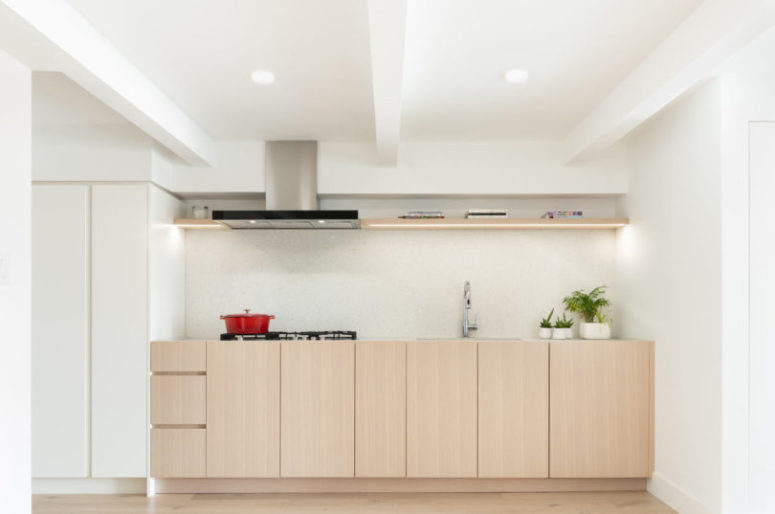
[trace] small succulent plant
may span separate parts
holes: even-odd
[[[554,312],[554,308],[553,307],[549,314],[546,318],[541,319],[540,324],[539,323],[540,328],[552,328],[552,324],[551,320],[553,316]]]
[[[557,318],[554,324],[554,328],[570,328],[572,327],[574,323],[573,319],[571,319],[567,318],[565,313],[564,312],[561,318]]]

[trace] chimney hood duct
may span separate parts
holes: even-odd
[[[265,158],[266,190],[266,211],[213,211],[213,218],[235,229],[359,229],[358,210],[319,210],[317,192],[317,141],[280,141],[266,143]]]

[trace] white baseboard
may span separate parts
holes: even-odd
[[[674,483],[657,472],[654,472],[652,478],[648,481],[647,490],[656,497],[680,514],[716,514],[703,504],[696,498],[684,490]]]
[[[143,478],[32,478],[32,494],[145,494],[147,480]]]

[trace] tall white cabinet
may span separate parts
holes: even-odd
[[[90,189],[88,185],[53,185],[33,187],[32,194],[32,364],[32,473],[38,477],[87,477],[89,472],[89,377],[90,235]]]
[[[147,476],[147,416],[148,342],[150,338],[183,336],[181,333],[151,333],[151,326],[170,326],[152,318],[151,305],[179,306],[174,313],[182,319],[183,281],[160,271],[183,268],[183,237],[171,224],[173,218],[182,214],[182,203],[149,183],[102,184],[34,184],[33,189],[33,476],[45,478],[93,477],[98,478],[142,477]],[[151,277],[165,276],[154,283]]]
[[[91,284],[91,387],[92,417],[91,421],[92,477],[143,477],[146,473],[146,374],[148,322],[148,186],[144,184],[130,185],[92,185]]]

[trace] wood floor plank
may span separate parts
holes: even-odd
[[[676,512],[647,492],[614,492],[588,493],[410,493],[340,494],[182,494],[158,495],[152,498],[139,495],[33,495],[33,514],[126,514],[130,513],[159,514],[262,514],[266,513],[303,514],[334,512],[341,514],[382,514],[396,512],[415,514],[442,512],[446,514],[545,514],[577,514],[587,512],[599,514],[670,514]]]

